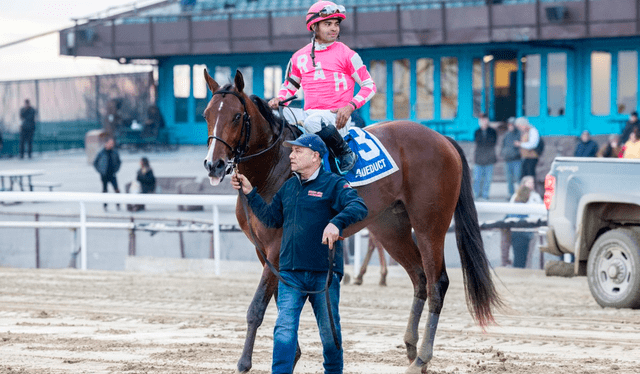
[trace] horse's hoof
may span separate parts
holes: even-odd
[[[420,358],[416,358],[405,372],[405,374],[427,374],[428,364],[428,363],[423,362]]]
[[[417,357],[417,347],[414,345],[408,343],[404,343],[406,344],[407,355],[409,362],[409,363],[413,363],[413,362]]]
[[[342,283],[345,285],[348,285],[350,282],[350,278],[349,274],[345,273],[343,277]]]
[[[242,358],[238,363],[237,368],[236,374],[245,374],[249,372],[251,368],[251,364],[246,362],[243,362]]]

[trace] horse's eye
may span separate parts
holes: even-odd
[[[238,112],[234,117],[234,121],[236,121],[240,120],[241,116],[240,112],[239,114]]]

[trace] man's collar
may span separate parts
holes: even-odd
[[[336,42],[334,42],[324,44],[322,44],[316,41],[315,48],[316,51],[326,50],[328,48]]]
[[[316,170],[308,179],[304,180],[305,183],[306,182],[311,181],[317,178],[319,174],[322,164],[321,164]],[[302,175],[297,172],[294,172],[294,173],[298,178],[301,182],[303,182],[303,180],[301,176]]]

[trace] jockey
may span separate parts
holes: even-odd
[[[285,80],[277,96],[269,101],[270,108],[276,109],[280,102],[293,96],[302,87],[304,91],[305,112],[304,127],[308,133],[315,133],[320,136],[338,162],[339,171],[342,175],[355,166],[357,156],[343,139],[352,124],[351,117],[352,112],[361,107],[372,98],[376,91],[376,87],[366,67],[358,54],[344,44],[337,41],[340,30],[340,22],[346,18],[344,6],[328,1],[318,1],[310,7],[306,17],[307,29],[313,33],[312,42],[296,52],[289,62],[285,76]],[[354,97],[354,89],[356,81],[361,88]]]

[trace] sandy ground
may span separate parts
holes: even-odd
[[[233,373],[242,349],[246,330],[245,314],[259,278],[258,272],[230,273],[223,276],[94,271],[13,269],[0,268],[0,373]],[[496,313],[496,324],[483,332],[473,322],[465,307],[460,269],[449,269],[451,284],[441,316],[430,373],[550,373],[555,374],[640,373],[640,311],[601,309],[591,297],[585,278],[547,278],[541,271],[498,268],[498,287],[510,309]],[[388,279],[389,287],[377,286],[377,268],[371,267],[363,286],[343,285],[341,311],[345,352],[345,373],[403,373],[407,365],[402,338],[413,293],[408,278],[402,274]],[[296,373],[322,373],[320,344],[310,308],[304,308],[300,334],[303,355]],[[251,373],[269,373],[272,344],[271,335],[277,310],[271,303],[257,340]]]

